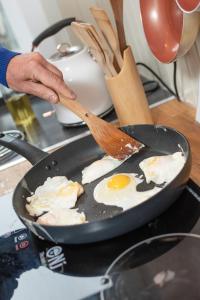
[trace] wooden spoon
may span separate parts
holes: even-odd
[[[59,95],[60,101],[65,107],[69,109],[82,119],[88,126],[93,136],[97,143],[102,149],[104,151],[109,155],[117,159],[122,160],[126,158],[134,153],[139,151],[139,149],[144,146],[142,144],[120,130],[113,125],[101,119],[90,112],[82,106],[79,102],[65,98],[63,95]]]
[[[123,55],[123,52],[126,48],[126,42],[124,29],[123,20],[123,0],[110,0],[110,1],[113,11],[116,23],[118,35],[120,47],[121,52]]]

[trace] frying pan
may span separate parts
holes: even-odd
[[[177,5],[176,1],[168,0],[162,1],[164,0],[140,0],[140,6],[142,22],[147,42],[154,56],[161,62],[166,63],[170,63],[174,61],[178,58],[186,54],[192,46],[196,39],[199,29],[199,15],[197,11],[191,14],[184,14]]]
[[[25,208],[26,199],[39,185],[43,184],[47,177],[60,176],[66,176],[70,179],[81,182],[81,172],[84,167],[103,156],[102,152],[90,134],[85,137],[67,145],[57,150],[50,155],[27,143],[5,135],[4,133],[0,134],[0,144],[9,148],[17,152],[27,158],[34,166],[25,174],[24,178],[20,181],[15,189],[13,196],[13,204],[15,211],[24,224],[36,235],[41,238],[52,241],[56,243],[75,244],[90,243],[109,239],[121,235],[137,228],[143,225],[162,213],[179,197],[187,182],[191,167],[191,158],[189,145],[185,137],[180,133],[173,129],[166,127],[151,125],[137,125],[123,127],[122,130],[139,140],[147,146],[141,149],[139,153],[135,154],[120,166],[105,176],[109,176],[114,173],[120,173],[122,172],[143,174],[137,165],[145,158],[155,155],[171,154],[182,149],[186,159],[184,166],[176,178],[158,193],[141,204],[123,212],[121,208],[114,206],[107,206],[96,202],[93,198],[93,191],[98,182],[102,181],[102,178],[84,186],[85,193],[79,199],[76,206],[79,210],[85,212],[87,218],[89,222],[85,224],[66,226],[51,226],[39,225],[35,221],[27,212]],[[149,185],[142,183],[138,188],[140,191],[150,189]]]
[[[181,10],[186,13],[191,13],[197,11],[199,11],[200,9],[200,0],[176,0],[176,2]]]

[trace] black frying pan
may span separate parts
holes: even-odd
[[[84,186],[85,192],[79,199],[76,206],[85,213],[89,223],[79,225],[67,226],[43,226],[36,223],[34,219],[27,212],[25,208],[26,198],[32,192],[49,177],[60,175],[64,175],[73,180],[81,182],[81,172],[83,168],[102,156],[103,154],[91,135],[85,137],[59,149],[50,155],[22,141],[15,140],[2,134],[0,136],[0,144],[12,149],[26,157],[34,166],[24,177],[18,184],[14,192],[13,199],[13,205],[17,214],[24,223],[33,233],[42,238],[58,243],[74,244],[89,243],[108,239],[120,235],[137,228],[143,225],[163,212],[179,197],[188,179],[191,168],[191,158],[189,145],[185,137],[174,129],[151,125],[123,126],[123,130],[148,146],[144,148],[138,153],[134,155],[123,164],[116,169],[106,175],[107,176],[117,172],[137,173],[142,174],[138,166],[141,160],[148,157],[156,155],[171,154],[182,149],[185,155],[186,159],[184,167],[175,179],[157,194],[141,204],[135,207],[123,212],[122,209],[114,206],[107,206],[97,203],[93,198],[93,189],[102,178]],[[144,183],[139,186],[140,191],[151,187]]]

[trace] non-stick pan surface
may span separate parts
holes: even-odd
[[[36,152],[37,159],[34,158],[34,152],[29,148],[28,159],[33,162],[39,159],[39,155],[43,159],[30,170],[19,183],[14,191],[13,202],[14,208],[17,214],[28,227],[37,235],[45,239],[61,243],[76,244],[100,241],[114,237],[137,228],[143,225],[166,210],[178,197],[182,191],[186,183],[189,176],[191,165],[190,150],[188,142],[183,135],[172,129],[160,126],[146,125],[138,125],[136,126],[128,126],[123,128],[128,134],[133,136],[148,146],[144,148],[138,153],[134,155],[116,169],[104,176],[107,177],[114,173],[121,173],[119,172],[143,174],[138,165],[144,158],[156,155],[171,154],[182,149],[186,158],[186,162],[182,170],[174,180],[157,194],[143,203],[133,208],[123,212],[121,208],[113,206],[107,206],[96,202],[93,197],[93,192],[96,185],[101,181],[103,177],[91,183],[84,186],[85,193],[78,200],[76,206],[80,212],[84,212],[89,222],[85,224],[70,226],[42,226],[35,223],[35,219],[29,216],[25,208],[26,199],[39,185],[43,184],[47,177],[59,176],[63,175],[70,179],[81,182],[81,171],[92,162],[103,156],[102,152],[90,135],[65,146],[44,158],[44,152]],[[140,192],[152,188],[153,184],[149,185],[142,183],[139,187]],[[26,151],[23,147],[24,156]],[[3,143],[1,139],[0,137],[0,143]]]

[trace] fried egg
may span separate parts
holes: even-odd
[[[38,216],[55,208],[72,208],[75,206],[77,199],[83,192],[83,188],[78,182],[74,182],[70,180],[63,176],[55,176],[57,177],[47,178],[43,185],[40,186],[36,189],[34,194],[26,199],[28,203],[25,207],[31,216]]]
[[[82,211],[81,213],[77,212],[77,209],[59,208],[57,210],[57,208],[41,216],[37,219],[37,223],[41,224],[42,225],[58,225],[56,226],[63,225],[72,225],[86,223],[86,217],[84,213]]]
[[[113,170],[122,164],[125,160],[119,160],[114,158],[110,156],[104,156],[103,158],[98,160],[94,162],[90,165],[82,170],[82,184],[90,183],[97,179]]]
[[[112,205],[120,207],[126,210],[135,206],[141,203],[160,191],[161,189],[156,187],[151,190],[143,192],[138,192],[136,189],[137,185],[143,181],[135,176],[137,175],[133,173],[118,173],[120,174],[115,174],[109,177],[104,179],[95,187],[94,192],[94,198],[98,203],[102,203],[106,205]]]
[[[148,183],[153,182],[157,184],[168,183],[170,182],[176,177],[183,167],[185,163],[185,158],[182,152],[177,152],[171,155],[159,156],[154,156],[143,160],[139,165],[139,166],[142,170],[145,176],[147,184]]]

